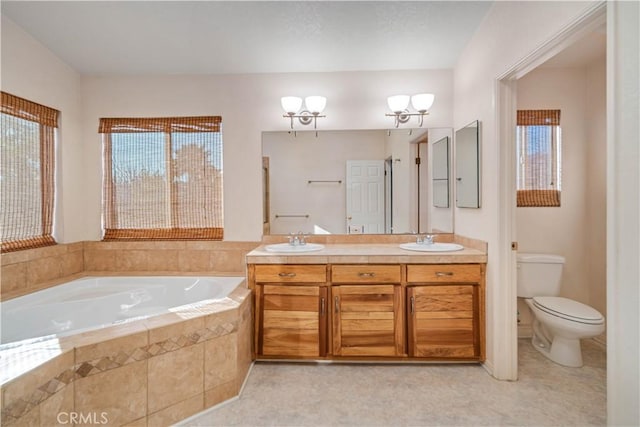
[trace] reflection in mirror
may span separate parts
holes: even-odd
[[[422,129],[323,131],[315,132],[263,132],[263,156],[268,159],[268,192],[262,192],[270,211],[265,213],[265,234],[286,234],[300,231],[316,234],[352,234],[428,232],[453,232],[452,209],[432,208],[430,147],[427,142],[453,136],[450,128]]]
[[[455,136],[456,184],[456,206],[460,208],[480,208],[480,171],[479,166],[480,152],[479,129],[479,121],[475,121],[470,124],[456,131]]]
[[[445,137],[433,143],[432,152],[432,172],[433,206],[440,208],[449,208],[449,137]]]

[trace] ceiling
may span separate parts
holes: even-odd
[[[8,1],[2,0],[1,13],[20,26],[68,64],[82,74],[102,75],[159,74],[216,74],[396,70],[453,68],[460,54],[492,5],[487,1],[281,1]]]

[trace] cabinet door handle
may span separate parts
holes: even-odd
[[[339,297],[337,296],[335,296],[334,301],[334,307],[335,313],[339,313]]]
[[[415,312],[415,297],[412,296],[410,299],[410,313],[412,316]]]
[[[452,276],[455,274],[452,272],[437,272],[435,273],[437,277]]]
[[[325,309],[326,311],[325,304],[325,299],[323,296],[321,299],[321,305],[320,312],[321,316],[324,316],[325,314]]]
[[[279,276],[282,277],[292,278],[296,276],[296,273],[292,272],[283,272],[279,273]]]
[[[362,272],[358,273],[359,278],[360,277],[367,278],[375,277],[375,273],[373,272]]]

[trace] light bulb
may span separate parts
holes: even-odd
[[[407,107],[409,103],[410,97],[407,95],[396,95],[394,96],[390,96],[387,100],[389,108],[395,113],[398,114],[404,111]]]
[[[302,100],[300,97],[290,96],[286,96],[281,98],[281,103],[282,107],[287,114],[292,115],[298,112],[302,105]]]
[[[320,96],[309,96],[305,98],[305,104],[307,109],[313,114],[320,114],[324,109],[326,105],[326,97]]]
[[[411,97],[411,101],[413,108],[419,112],[423,113],[427,111],[432,105],[434,101],[434,94],[423,93],[425,94],[416,94]]]

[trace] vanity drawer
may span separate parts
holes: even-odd
[[[412,283],[420,282],[425,283],[479,283],[482,279],[481,264],[435,264],[433,265],[407,265],[407,282]]]
[[[255,281],[258,283],[285,283],[289,282],[306,283],[325,283],[327,277],[325,265],[299,265],[275,264],[273,265],[255,265]]]
[[[401,265],[375,265],[364,264],[360,265],[332,265],[332,283],[400,283],[401,279]]]

